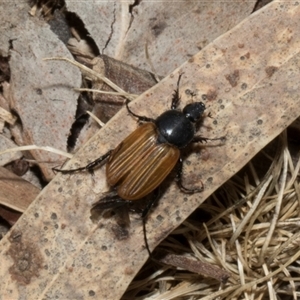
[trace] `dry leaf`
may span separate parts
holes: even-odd
[[[169,254],[167,253],[168,254],[163,254],[159,261],[171,266],[173,266],[177,268],[181,268],[189,271],[192,272],[198,273],[203,275],[206,276],[212,277],[225,284],[230,276],[230,275],[227,271],[223,270],[218,267],[211,264],[205,263],[197,260],[193,258],[187,257],[180,255]]]
[[[12,210],[8,209],[7,207],[1,206],[0,207],[0,214],[1,218],[7,222],[10,226],[13,226],[21,216],[22,214],[22,213]]]
[[[6,36],[10,37],[12,49],[1,52],[4,57],[10,55],[9,63],[11,71],[9,103],[10,107],[19,117],[19,121],[12,130],[15,141],[20,145],[29,145],[34,144],[42,146],[51,146],[61,150],[66,150],[66,140],[73,122],[76,110],[78,93],[73,91],[73,87],[80,87],[81,81],[80,71],[73,66],[56,62],[44,62],[43,58],[51,56],[63,56],[70,57],[68,50],[49,28],[50,27],[28,14],[29,6],[24,3],[19,3],[15,6],[9,4],[3,8],[2,15],[14,15],[14,19],[1,18],[1,28],[6,31],[1,36],[1,44],[9,45]],[[54,162],[56,166],[60,157],[44,151],[31,151],[32,156],[38,161],[45,162]],[[53,174],[48,164],[40,164],[46,179],[52,178]]]
[[[27,181],[16,175],[4,168],[0,166],[0,204],[20,212],[24,212],[39,193],[40,189],[31,184]]]
[[[147,44],[150,59],[153,63],[156,73],[165,76],[219,36],[237,24],[252,12],[255,3],[251,1],[236,2],[204,1],[174,1],[171,6],[169,1],[112,1],[106,2],[100,1],[90,2],[87,6],[85,2],[75,1],[66,1],[66,6],[69,12],[74,12],[80,17],[88,31],[95,41],[101,53],[145,70],[152,71],[145,54],[145,48]]]

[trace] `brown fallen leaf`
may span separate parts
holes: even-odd
[[[194,91],[197,99],[209,98],[206,103],[215,120],[206,120],[199,134],[205,136],[220,136],[226,133],[227,141],[222,147],[195,147],[198,151],[189,156],[190,165],[185,165],[186,183],[192,185],[197,184],[201,178],[205,187],[203,194],[183,195],[174,184],[168,186],[158,205],[148,218],[147,227],[148,242],[152,249],[186,218],[213,192],[246,164],[255,154],[280,133],[300,115],[299,94],[300,65],[299,46],[300,34],[299,29],[300,5],[276,1],[254,14],[233,29],[216,40],[158,84],[140,96],[130,107],[137,113],[155,117],[170,106],[170,99],[178,77],[179,72],[184,72],[180,93],[182,97],[182,106],[189,99],[185,94],[186,90]],[[105,171],[103,167],[96,171],[95,177],[82,173],[70,176],[57,175],[53,181],[45,188],[16,224],[10,233],[0,243],[1,277],[7,280],[0,282],[0,287],[3,297],[17,299],[26,293],[27,297],[33,299],[52,298],[69,299],[83,299],[94,296],[100,299],[119,299],[132,279],[147,259],[147,252],[144,247],[141,219],[132,217],[128,239],[117,239],[114,228],[115,224],[113,219],[101,219],[97,227],[89,219],[91,206],[107,188],[105,180]],[[136,122],[127,114],[126,110],[122,110],[79,151],[66,167],[84,165],[114,147],[136,127]]]

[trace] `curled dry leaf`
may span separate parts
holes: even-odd
[[[158,84],[140,96],[131,106],[132,110],[139,114],[155,117],[170,106],[170,99],[178,77],[179,72],[184,72],[180,93],[182,97],[182,106],[187,101],[185,91],[189,90],[195,92],[197,99],[206,98],[208,109],[215,118],[206,121],[200,132],[201,136],[214,137],[226,134],[227,142],[219,147],[195,147],[198,151],[189,157],[190,164],[185,166],[186,185],[198,184],[200,177],[205,187],[203,194],[183,195],[173,183],[167,188],[158,205],[149,217],[147,224],[147,235],[151,250],[186,218],[214,191],[240,169],[261,149],[282,131],[300,115],[299,95],[300,67],[299,45],[300,7],[297,3],[275,1],[216,40]],[[0,276],[7,279],[0,282],[3,297],[17,299],[26,293],[27,297],[33,299],[51,298],[68,299],[85,299],[92,295],[100,299],[119,299],[132,279],[147,259],[147,252],[144,247],[141,219],[132,217],[127,239],[118,239],[114,229],[116,225],[113,219],[101,219],[96,227],[90,220],[90,207],[107,188],[105,181],[105,170],[101,167],[92,178],[89,174],[59,175],[45,188],[8,235],[1,242],[1,263]],[[114,147],[136,127],[136,122],[123,109],[71,160],[67,167],[84,165]],[[22,263],[27,262],[27,270],[22,269]],[[201,148],[205,154],[205,160],[201,154]]]

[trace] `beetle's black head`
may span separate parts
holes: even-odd
[[[195,102],[185,106],[183,110],[183,114],[185,115],[188,120],[194,123],[198,121],[201,117],[203,115],[204,111],[206,108],[203,102]]]

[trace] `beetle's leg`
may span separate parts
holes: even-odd
[[[141,122],[155,122],[155,120],[151,118],[144,116],[140,116],[136,114],[129,108],[128,103],[129,105],[129,101],[130,100],[126,99],[126,107],[128,111],[128,113],[137,118],[139,118],[137,119]]]
[[[183,186],[182,181],[182,177],[183,161],[181,157],[180,156],[178,163],[178,167],[176,176],[175,181],[176,181],[178,186],[182,192],[189,194],[197,193],[198,192],[202,192],[204,188],[202,181],[201,184],[201,188],[195,189],[189,189]]]
[[[103,210],[116,208],[123,205],[127,204],[128,201],[125,200],[121,198],[120,197],[117,193],[116,191],[112,191],[110,192],[109,192],[99,200],[93,204],[91,210]]]
[[[109,157],[113,150],[109,150],[107,153],[98,158],[94,161],[83,167],[81,167],[74,169],[63,170],[55,168],[52,168],[53,171],[59,172],[65,174],[67,174],[82,171],[89,171],[92,175],[93,173],[93,169],[98,166],[105,160]]]
[[[212,118],[213,118],[211,112],[208,112],[207,117]]]
[[[158,199],[160,195],[160,193],[159,186],[154,192],[153,198],[147,202],[147,204],[143,210],[141,215],[143,224],[143,230],[145,246],[149,254],[149,257],[153,259],[152,254],[150,250],[147,238],[146,231],[146,223],[148,214],[152,207]]]
[[[194,137],[191,142],[192,143],[196,143],[200,142],[201,143],[209,141],[221,140],[223,142],[225,141],[226,137],[227,136],[223,136],[219,138],[207,138],[199,136],[194,136]]]
[[[177,108],[179,104],[180,101],[179,90],[180,81],[183,74],[184,73],[181,73],[178,78],[176,90],[175,88],[172,99],[171,108],[173,110]]]
[[[99,221],[102,212],[109,210],[113,210],[116,214],[117,218],[117,224],[126,231],[123,233],[127,232],[125,227],[129,227],[130,221],[127,208],[128,202],[132,202],[121,199],[116,190],[112,190],[104,195],[101,199],[93,204],[90,210],[91,215],[90,218],[94,223]],[[120,230],[117,231],[120,232]]]
[[[146,233],[146,218],[144,218],[142,219],[143,227],[143,231],[145,246],[148,252],[150,259],[152,256],[152,254],[149,247]]]
[[[143,208],[141,216],[143,219],[147,217],[148,214],[152,207],[158,199],[160,195],[160,191],[159,187],[154,190],[152,199],[148,200],[146,206]]]

